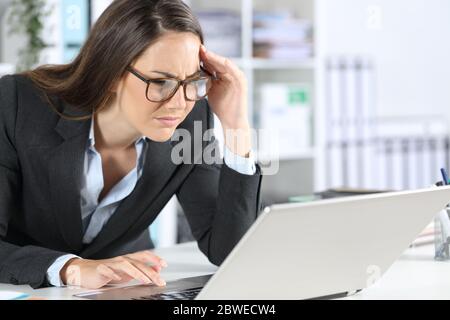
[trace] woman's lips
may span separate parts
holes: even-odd
[[[155,119],[157,120],[161,123],[166,126],[171,127],[175,126],[178,122],[180,118],[176,117],[159,117]]]

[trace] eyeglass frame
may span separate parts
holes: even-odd
[[[202,99],[207,96],[208,92],[198,100],[192,100],[187,97],[186,89],[186,85],[191,82],[197,80],[201,79],[202,77],[198,79],[188,79],[182,80],[177,78],[169,77],[165,77],[159,78],[149,79],[140,74],[140,72],[133,67],[129,66],[125,69],[131,73],[139,79],[147,84],[146,90],[145,92],[145,96],[148,101],[158,103],[165,102],[171,99],[178,91],[181,85],[183,88],[184,96],[187,101],[198,101]],[[177,86],[169,96],[169,97],[163,100],[157,101],[150,100],[148,96],[148,91],[151,83],[161,81],[163,80],[172,80],[177,81]],[[211,73],[202,66],[200,66],[200,71],[204,72],[212,81],[219,79],[215,75]]]

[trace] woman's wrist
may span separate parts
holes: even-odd
[[[69,278],[68,276],[73,273],[72,268],[69,268],[80,264],[83,260],[83,259],[75,257],[67,261],[66,263],[60,271],[60,276],[61,282],[65,285],[67,285],[68,279]]]
[[[238,128],[223,127],[224,133],[224,142],[226,146],[229,150],[235,154],[245,158],[248,158],[252,147],[251,142],[251,132],[250,127],[247,122],[245,125],[237,127]]]

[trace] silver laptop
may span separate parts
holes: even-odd
[[[382,275],[402,253],[440,210],[450,203],[450,187],[434,187],[412,191],[392,192],[327,200],[305,203],[284,204],[267,207],[226,259],[214,275],[182,279],[170,282],[164,288],[141,285],[109,289],[100,292],[87,293],[76,296],[91,299],[213,299],[303,299],[336,297],[353,293],[372,285],[374,273]]]

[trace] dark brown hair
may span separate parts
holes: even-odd
[[[114,95],[111,91],[126,71],[127,67],[140,57],[147,48],[155,42],[167,31],[190,32],[199,36],[201,43],[204,42],[203,34],[199,23],[189,7],[181,0],[115,0],[103,13],[93,27],[85,43],[77,56],[71,63],[59,65],[44,65],[23,74],[29,77],[43,92],[50,105],[60,116],[75,120],[87,119],[94,113],[107,106],[110,100]],[[81,110],[86,112],[87,116],[79,117],[70,117],[61,113],[49,99],[50,94],[57,97]]]

